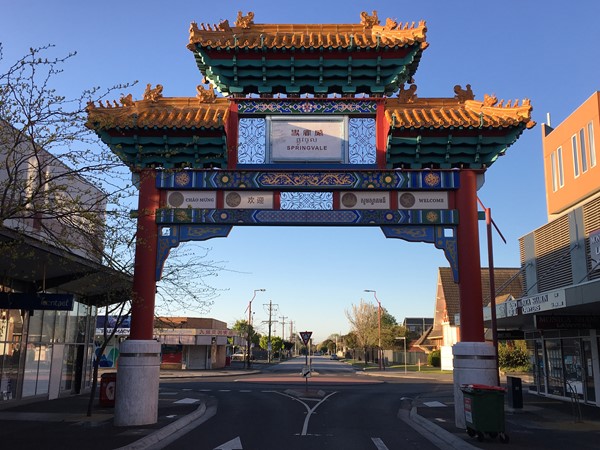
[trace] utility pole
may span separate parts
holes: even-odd
[[[263,305],[268,307],[268,349],[267,347],[268,355],[268,363],[271,363],[272,357],[272,345],[271,341],[272,331],[272,326],[273,322],[272,317],[274,313],[274,306],[276,310],[278,305],[274,305],[272,304],[272,300],[270,300],[268,305]]]
[[[287,320],[288,316],[282,316],[278,317],[282,320],[282,340],[285,340],[285,322],[286,324],[285,320],[286,318]]]
[[[280,316],[279,318],[281,319],[282,323],[282,348],[279,353],[279,361],[281,361],[284,348],[283,343],[284,345],[285,329],[285,319],[289,317],[287,316]]]

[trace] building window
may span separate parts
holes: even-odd
[[[557,179],[558,175],[557,174],[556,153],[553,153],[549,156],[551,156],[551,164],[552,184],[552,191],[555,192],[557,191],[557,185],[558,181]]]
[[[582,172],[586,172],[588,168],[588,164],[587,157],[585,141],[585,132],[583,128],[582,128],[579,133],[579,140],[581,159]]]
[[[564,185],[564,175],[563,164],[562,147],[559,147],[557,150],[558,175],[559,187],[563,187]]]
[[[587,128],[588,134],[588,138],[590,157],[590,167],[594,167],[596,164],[596,153],[594,137],[593,122],[589,122]]]
[[[573,158],[574,176],[577,177],[580,175],[579,156],[578,148],[577,143],[577,135],[573,135],[571,141],[572,139],[572,152]]]

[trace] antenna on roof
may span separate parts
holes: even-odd
[[[551,121],[550,114],[548,111],[546,121],[547,126],[551,127]]]

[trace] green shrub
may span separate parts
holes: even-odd
[[[498,343],[498,364],[501,369],[514,369],[529,370],[530,364],[530,358],[527,350],[525,341],[508,341]]]
[[[430,366],[437,367],[441,367],[441,351],[439,350],[434,350],[428,354],[428,363]]]

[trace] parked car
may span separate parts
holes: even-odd
[[[330,356],[330,360],[339,360],[339,359],[337,355],[338,354],[331,354]]]

